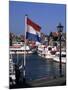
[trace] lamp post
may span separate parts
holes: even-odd
[[[58,26],[57,27],[57,28],[59,35],[59,40],[60,46],[60,50],[59,61],[60,59],[59,68],[59,72],[61,78],[62,75],[62,64],[61,59],[62,61],[61,54],[61,39],[62,35],[63,27],[60,22]]]

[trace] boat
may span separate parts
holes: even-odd
[[[50,51],[49,51],[45,53],[45,58],[49,60],[49,59],[53,59],[54,54],[53,56]]]
[[[10,47],[9,51],[10,49],[9,53],[12,54],[25,54],[23,53],[29,54],[33,53],[30,49],[30,47],[26,45],[27,46],[22,45],[24,46],[14,46]]]
[[[44,51],[45,46],[43,45],[39,45],[37,51],[38,55],[42,57],[46,56],[45,55],[45,49]]]
[[[66,63],[66,53],[67,52],[63,51],[61,53],[61,61],[62,63]],[[60,62],[59,55],[60,57],[60,52],[56,52],[55,56],[53,58],[54,61]]]
[[[38,47],[38,52],[37,50],[38,55],[44,58],[49,59],[53,59],[53,56],[55,56],[51,54],[52,46],[48,46],[46,47],[45,45],[41,45],[43,46]]]

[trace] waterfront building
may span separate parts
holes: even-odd
[[[59,40],[58,36],[59,38],[59,33],[57,32],[51,32],[50,34],[52,35],[49,35],[49,45],[54,46],[59,46]],[[62,37],[61,42],[62,40],[61,44],[62,43],[61,47],[66,47],[66,37],[65,33],[62,33]]]

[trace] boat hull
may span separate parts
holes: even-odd
[[[54,61],[59,62],[60,62],[60,61],[59,57],[55,56],[53,59]],[[66,63],[66,58],[65,57],[61,57],[61,61],[62,63]]]

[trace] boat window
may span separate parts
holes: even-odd
[[[65,57],[67,56],[62,54],[61,57]],[[56,54],[56,56],[59,56],[61,54]]]
[[[62,57],[66,57],[66,55],[61,55]]]
[[[49,46],[48,50],[52,50],[51,46],[50,48]]]

